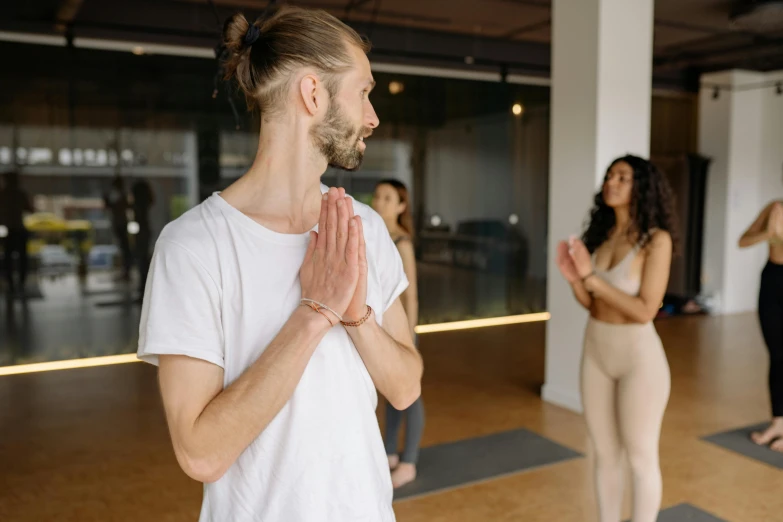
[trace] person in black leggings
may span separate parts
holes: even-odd
[[[383,218],[388,230],[398,249],[409,284],[401,298],[411,329],[416,327],[418,320],[418,300],[416,262],[413,246],[414,227],[409,202],[409,196],[406,186],[398,180],[386,179],[378,183],[373,194],[372,207]],[[403,411],[396,410],[391,404],[387,403],[386,414],[385,446],[391,471],[392,485],[398,488],[416,479],[419,450],[425,422],[425,414],[421,396],[409,407]],[[406,418],[405,445],[401,456],[398,452],[398,434],[404,416]],[[418,340],[414,330],[412,334],[418,347]]]
[[[762,242],[769,243],[769,260],[762,272],[759,296],[758,312],[762,333],[770,355],[769,386],[773,420],[764,432],[755,432],[750,436],[756,444],[768,446],[773,450],[783,453],[783,234],[783,203],[775,201],[765,207],[754,222],[739,240],[739,248],[746,248]]]

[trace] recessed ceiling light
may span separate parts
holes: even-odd
[[[391,81],[389,84],[389,90],[390,94],[395,95],[402,93],[404,90],[404,85],[402,82],[396,81]]]

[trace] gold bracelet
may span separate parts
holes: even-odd
[[[304,297],[300,300],[300,304],[304,304],[308,306],[317,311],[326,310],[330,312],[337,317],[338,320],[342,321],[341,315],[336,312],[328,306],[324,304],[314,300]]]
[[[353,322],[349,322],[341,321],[341,324],[346,327],[358,327],[364,324],[369,318],[373,312],[372,308],[367,304],[367,309],[366,313],[364,317],[358,321]]]
[[[327,314],[326,315],[318,305],[312,302],[303,302],[299,305],[310,308],[316,312],[322,315],[329,323],[332,328],[334,324]]]

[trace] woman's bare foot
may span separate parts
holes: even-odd
[[[770,444],[770,449],[777,452],[783,453],[783,438],[779,438]]]
[[[389,465],[390,470],[393,470],[398,466],[399,462],[399,456],[395,454],[396,455],[387,455],[388,459]]]
[[[753,442],[759,445],[768,445],[777,439],[782,438],[783,436],[783,417],[775,417],[768,428],[762,432],[754,432],[750,435]]]
[[[401,462],[394,470],[391,475],[393,487],[396,489],[415,480],[417,472],[415,464]]]

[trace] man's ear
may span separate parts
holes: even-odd
[[[317,114],[322,108],[321,106],[324,101],[319,99],[321,92],[324,88],[323,83],[314,74],[306,74],[300,81],[300,93],[304,105],[307,111],[312,115]]]

